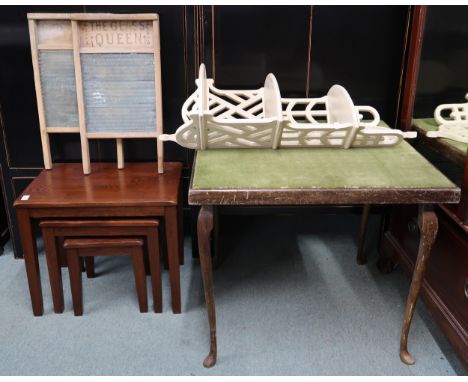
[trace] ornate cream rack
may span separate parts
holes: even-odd
[[[438,131],[431,131],[427,132],[427,137],[435,137],[446,138],[465,143],[468,143],[468,102],[467,103],[453,104],[442,104],[437,107],[434,112],[434,117],[439,126]],[[464,98],[468,100],[468,92]],[[448,119],[442,115],[448,115]]]
[[[207,78],[205,67],[202,63],[199,72],[199,77],[196,81],[197,89],[186,101],[182,108],[182,116],[184,123],[174,134],[160,134],[159,139],[163,141],[173,141],[185,147],[193,149],[232,148],[271,148],[276,149],[280,147],[340,147],[346,149],[352,147],[379,147],[396,145],[406,138],[416,138],[416,132],[407,132],[378,126],[380,119],[377,110],[369,106],[355,106],[347,91],[340,85],[333,85],[325,96],[318,98],[281,98],[278,84],[273,74],[268,75],[262,88],[254,90],[220,90],[215,87],[213,79]],[[370,115],[371,120],[364,120],[364,114]]]

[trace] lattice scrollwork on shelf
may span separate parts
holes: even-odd
[[[195,149],[230,148],[243,148],[318,147],[374,147],[395,145],[405,138],[412,138],[416,136],[416,132],[406,132],[378,126],[380,119],[378,111],[369,106],[355,106],[346,90],[340,85],[332,86],[326,96],[318,98],[281,98],[279,87],[273,74],[268,75],[262,88],[254,90],[220,90],[215,87],[213,79],[207,78],[204,64],[200,68],[196,91],[187,99],[182,108],[182,116],[184,123],[173,135],[163,134],[158,137],[163,141],[173,141],[185,147]],[[364,120],[364,115],[370,116],[370,120]]]
[[[443,138],[447,138],[464,143],[468,143],[468,102],[467,103],[453,104],[442,104],[437,107],[434,112],[434,117],[439,126],[438,131],[429,131],[427,134],[428,137]],[[464,98],[468,100],[468,92]]]

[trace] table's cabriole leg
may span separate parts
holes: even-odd
[[[208,368],[214,366],[216,362],[217,356],[216,329],[215,304],[214,299],[213,280],[211,254],[210,239],[210,235],[214,225],[213,220],[213,206],[202,206],[198,216],[197,229],[200,261],[203,283],[206,303],[207,307],[210,332],[210,351],[203,363],[204,367]]]
[[[361,222],[359,237],[357,256],[356,258],[357,264],[361,265],[366,264],[367,260],[367,259],[364,253],[364,247],[367,228],[370,209],[370,204],[365,204],[363,207]]]
[[[408,337],[411,323],[413,316],[416,303],[424,278],[427,262],[431,252],[438,230],[438,222],[437,215],[426,207],[420,206],[419,211],[418,222],[420,230],[420,240],[417,258],[414,270],[406,305],[404,320],[400,340],[400,360],[406,364],[411,365],[415,363],[415,359],[408,351]]]
[[[33,312],[35,316],[43,316],[43,301],[39,266],[37,252],[36,241],[33,223],[30,218],[28,211],[23,209],[17,209],[17,217],[23,251],[25,265]]]

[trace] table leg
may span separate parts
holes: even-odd
[[[179,252],[178,221],[177,217],[178,213],[177,207],[166,207],[165,218],[166,243],[168,256],[170,279],[172,303],[172,307],[173,313],[181,313],[180,279],[179,264]]]
[[[206,303],[207,307],[210,332],[210,351],[203,363],[204,367],[208,368],[214,366],[216,362],[217,356],[216,329],[215,303],[214,299],[213,280],[211,257],[210,236],[213,227],[213,206],[202,206],[198,217],[197,228],[200,262]]]
[[[404,319],[400,341],[400,359],[406,364],[411,365],[415,363],[413,356],[409,353],[407,348],[409,331],[414,312],[415,307],[417,300],[424,278],[425,271],[428,259],[430,255],[432,247],[436,237],[438,228],[438,222],[437,215],[428,207],[421,205],[419,208],[418,223],[420,231],[420,240],[417,258],[410,287],[409,295],[407,300]]]
[[[65,239],[64,237],[57,237],[56,240],[57,255],[59,260],[60,267],[67,267],[67,263],[66,256],[65,252],[63,248],[63,244]]]
[[[144,313],[148,312],[147,289],[146,282],[146,275],[144,261],[144,257],[142,247],[133,247],[131,250],[132,259],[135,282],[140,312]]]
[[[44,248],[46,256],[50,284],[53,302],[54,310],[55,313],[63,313],[64,309],[64,304],[63,287],[61,269],[61,262],[59,258],[59,252],[57,248],[57,241],[52,228],[43,228],[42,233],[44,244]],[[80,273],[81,271],[81,265],[80,267]]]
[[[154,310],[155,313],[162,313],[162,294],[161,279],[160,258],[160,254],[158,244],[158,233],[155,229],[151,229],[147,237],[147,243],[148,255],[152,285],[153,298]]]
[[[367,258],[365,254],[363,253],[364,251],[364,247],[367,228],[370,209],[370,205],[366,203],[363,207],[361,222],[359,237],[358,247],[356,260],[358,264],[362,265],[366,263],[367,262]]]
[[[160,243],[160,251],[162,256],[164,269],[167,270],[169,269],[168,256],[167,238],[166,223],[165,219],[161,221],[160,220],[159,230],[161,233],[159,237]]]
[[[183,208],[182,191],[182,187],[181,185],[179,192],[179,200],[177,210],[178,208],[178,227],[179,249],[179,259],[180,265],[184,265],[184,249],[183,216]]]
[[[72,296],[73,307],[75,316],[83,316],[83,293],[82,278],[81,263],[78,249],[69,249],[66,250],[71,292]]]
[[[23,209],[17,209],[17,213],[18,225],[23,249],[23,253],[29,288],[33,312],[34,316],[39,316],[43,315],[43,301],[41,284],[40,279],[40,271],[38,261],[35,233],[32,219],[31,219],[27,210]]]

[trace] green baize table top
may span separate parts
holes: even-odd
[[[202,150],[198,151],[195,160],[191,188],[195,190],[210,189],[318,189],[378,189],[405,188],[456,189],[457,187],[420,154],[408,142],[404,141],[395,147],[339,149],[341,148],[281,148],[276,150],[270,149],[232,149]]]

